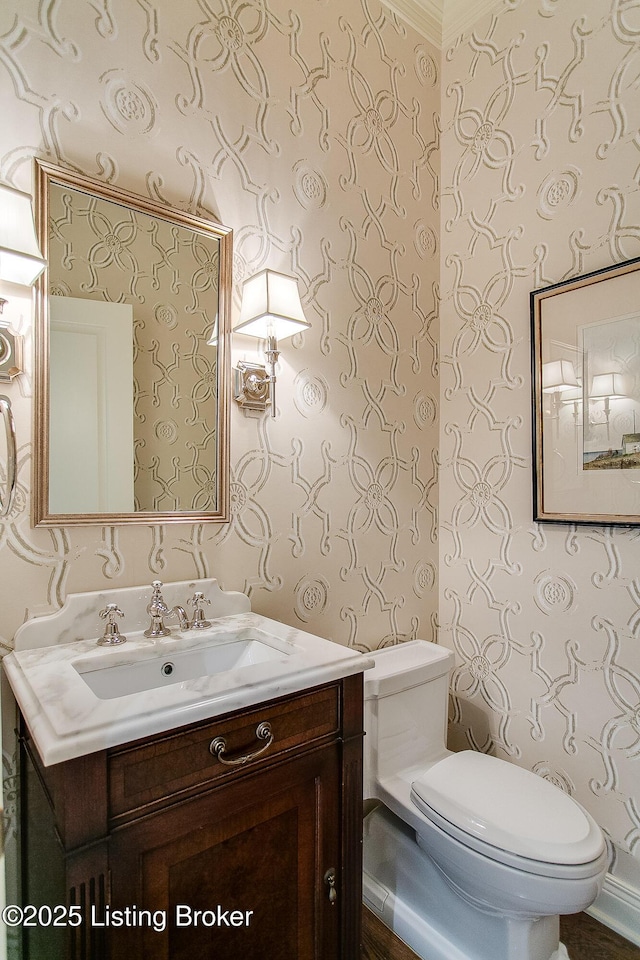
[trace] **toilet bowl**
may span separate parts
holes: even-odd
[[[559,914],[583,911],[598,895],[608,866],[603,834],[588,812],[554,785],[511,763],[473,751],[453,753],[445,747],[448,683],[454,656],[450,650],[424,641],[414,641],[373,653],[375,667],[365,673],[365,798],[381,801],[364,821],[364,902],[424,960],[557,960],[565,955],[558,939]]]

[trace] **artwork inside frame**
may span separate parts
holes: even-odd
[[[532,361],[534,520],[549,522],[640,525],[640,257],[531,292]]]

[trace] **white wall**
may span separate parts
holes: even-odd
[[[621,529],[537,527],[531,520],[530,392],[528,295],[531,289],[638,254],[637,28],[622,0],[509,0],[444,55],[441,69],[437,52],[374,0],[275,2],[253,7],[165,0],[150,3],[7,0],[0,9],[0,85],[3,113],[0,178],[29,189],[33,154],[218,218],[235,229],[235,283],[265,265],[296,273],[312,328],[301,344],[286,343],[281,360],[279,419],[249,419],[234,408],[232,427],[233,518],[228,525],[31,530],[29,518],[32,401],[29,377],[11,387],[20,438],[19,496],[14,513],[0,528],[0,642],[7,647],[24,618],[56,608],[69,591],[208,575],[251,594],[255,609],[363,649],[398,639],[433,635],[437,606],[437,532],[440,536],[440,640],[456,649],[454,739],[507,757],[556,780],[588,806],[611,838],[615,873],[624,890],[640,890],[637,750],[639,740],[637,536]],[[442,382],[438,396],[436,297],[441,270],[443,297],[441,324]],[[24,303],[8,307],[29,336],[31,315]],[[443,184],[440,190],[440,85],[442,92]],[[443,463],[438,526],[437,457]]]
[[[10,518],[0,522],[0,645],[9,650],[16,628],[28,617],[56,609],[69,591],[207,576],[217,576],[224,588],[249,592],[255,610],[360,649],[434,632],[437,601],[436,568],[437,324],[434,287],[438,273],[438,147],[434,116],[439,105],[438,53],[374,0],[310,0],[245,4],[172,0],[90,2],[86,0],[6,0],[0,6],[0,101],[2,105],[0,179],[30,190],[34,155],[219,220],[234,229],[234,283],[266,266],[297,275],[311,331],[283,344],[278,383],[280,417],[246,418],[239,408],[232,409],[232,518],[228,524],[30,529],[30,455],[33,447],[31,377],[23,377],[9,388],[16,416],[20,451],[18,497]],[[15,322],[31,341],[31,312],[25,301],[6,307]],[[243,340],[235,354],[256,360],[254,341]],[[12,777],[16,758],[6,744],[5,779]],[[10,829],[16,804],[7,797]]]
[[[640,907],[640,771],[640,596],[638,532],[633,528],[537,525],[532,522],[532,492],[529,291],[640,255],[640,208],[637,68],[640,61],[640,34],[629,5],[588,0],[506,2],[443,55],[441,392],[440,557],[440,640],[456,650],[458,666],[453,680],[455,743],[494,751],[551,779],[585,804],[607,833],[621,896]]]
[[[284,2],[228,8],[193,0],[139,4],[118,0],[102,7],[84,0],[42,4],[35,0],[9,0],[0,10],[0,82],[4,116],[0,178],[29,190],[33,154],[201,213],[213,212],[234,230],[234,277],[237,289],[244,278],[266,265],[296,274],[312,329],[301,343],[283,343],[279,385],[281,416],[251,420],[234,406],[232,429],[233,518],[228,526],[31,530],[28,522],[31,398],[29,377],[12,388],[21,445],[20,496],[0,540],[0,576],[13,586],[3,605],[0,633],[7,647],[24,617],[57,606],[67,592],[93,588],[100,581],[136,582],[208,574],[219,576],[225,587],[248,590],[261,610],[362,648],[427,631],[435,611],[435,464],[437,385],[434,284],[437,279],[437,53],[374,1],[344,5],[306,0],[293,10]],[[255,341],[238,337],[237,354],[255,353]],[[29,315],[16,320],[28,328]]]

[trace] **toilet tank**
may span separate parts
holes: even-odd
[[[364,710],[365,722],[364,759],[364,799],[377,797],[376,783],[381,779],[435,760],[446,754],[446,735],[449,677],[454,661],[453,651],[427,641],[416,640],[403,643],[367,655],[376,665],[364,673]]]

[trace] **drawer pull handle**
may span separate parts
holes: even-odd
[[[258,740],[266,740],[267,742],[256,750],[251,753],[233,758],[225,759],[223,755],[226,751],[226,741],[224,737],[217,737],[212,740],[209,746],[209,752],[223,764],[232,766],[243,765],[257,757],[268,749],[273,742],[274,737],[270,723],[266,722],[261,722],[256,729],[255,735]]]

